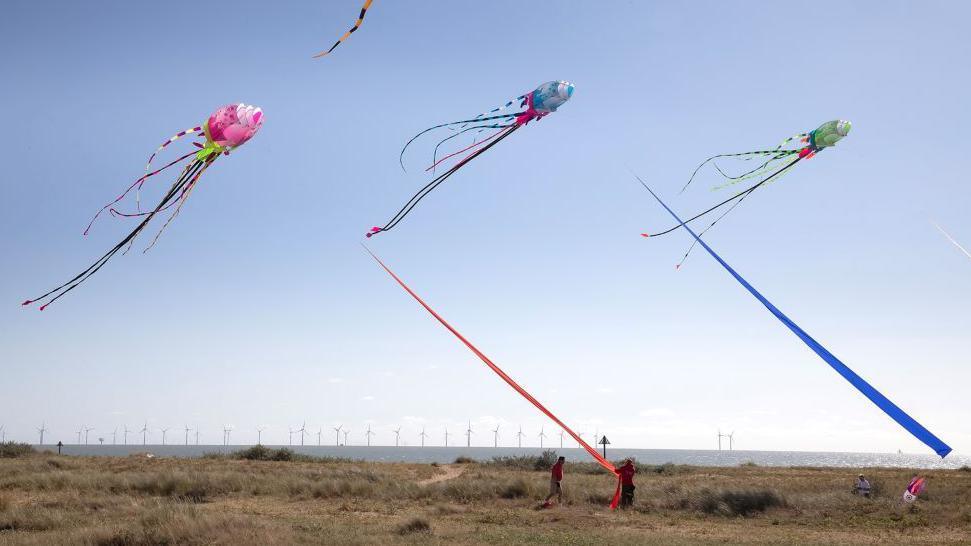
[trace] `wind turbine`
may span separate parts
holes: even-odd
[[[4,426],[0,426],[0,443],[5,443],[5,433]]]
[[[731,432],[731,433],[727,435],[727,436],[729,440],[729,450],[733,452],[733,439],[734,431]]]
[[[224,426],[223,433],[224,431],[224,445],[228,446],[229,445],[231,430],[232,432],[232,427],[233,426],[229,425],[228,426]]]
[[[376,433],[372,433],[370,424],[369,424],[365,434],[367,443],[367,446],[370,447],[370,442],[371,436],[372,436]]]
[[[259,427],[256,429],[258,433],[258,440],[257,444],[259,445],[263,445],[261,443],[261,435],[265,428],[259,428]]]
[[[335,445],[340,447],[340,435],[342,427],[342,425],[338,425],[337,427],[333,427],[335,431],[336,435],[336,441]]]
[[[425,431],[425,428],[423,427],[419,435],[421,440],[421,447],[424,447],[425,441],[425,439],[427,435]]]
[[[81,445],[81,436],[83,432],[84,425],[82,425],[81,430],[80,428],[77,432],[78,438],[77,445]]]
[[[450,433],[448,432],[447,425],[445,428],[444,438],[445,436],[445,447],[449,446],[448,445],[448,440]]]
[[[198,445],[199,445],[199,427],[198,424],[195,430],[195,444]]]
[[[291,446],[293,445],[293,435],[296,431],[288,427],[289,434],[288,445]]]
[[[185,445],[188,445],[188,434],[191,430],[187,425],[184,427],[185,435]]]
[[[395,444],[395,448],[399,446],[400,432],[401,428],[400,425],[397,429],[393,429],[396,436]]]
[[[560,447],[562,450],[563,446],[563,442],[565,431],[561,430],[559,434],[560,440]]]
[[[304,436],[306,431],[305,426],[305,421],[303,421],[301,428],[297,431],[301,433],[300,434],[301,441],[300,445],[304,447]]]
[[[498,441],[499,433],[498,435],[499,427],[498,423],[496,429],[491,430],[494,434],[494,447],[497,448],[498,446]]]
[[[39,429],[37,429],[39,433],[40,437],[40,445],[43,445],[44,441],[44,434],[46,431],[46,424],[42,422],[42,427]]]
[[[115,428],[112,433],[112,445],[116,445],[117,433],[117,428]]]
[[[85,441],[85,445],[88,445],[89,436],[89,432],[95,430],[94,428],[86,428],[84,429],[85,435],[84,433]]]
[[[542,450],[543,446],[543,442],[546,437],[545,433],[544,432],[544,427],[541,427],[541,431],[538,435],[540,442],[540,447]]]
[[[577,437],[579,438],[577,447],[579,448],[583,447],[581,446],[580,439],[581,441],[584,435],[584,432],[580,431],[577,433]]]
[[[318,444],[316,445],[320,446],[321,444],[322,431],[322,427],[321,426],[316,434],[317,436]]]
[[[718,450],[720,451],[722,450],[722,446],[721,441],[723,437],[727,438],[730,436],[727,434],[722,434],[719,428],[717,432],[718,438]]]
[[[466,429],[465,434],[467,437],[467,447],[470,447],[470,444],[471,436],[473,433],[471,426],[471,422],[469,420],[467,431]]]
[[[162,433],[162,446],[166,445],[166,435],[169,428],[159,428]]]
[[[522,430],[521,424],[519,427],[519,431],[517,433],[518,443],[518,447],[521,448],[522,446],[522,438],[525,436]]]
[[[144,425],[142,430],[140,431],[143,435],[143,446],[147,445],[146,444],[147,434],[148,430],[147,425],[147,420]]]
[[[343,432],[344,436],[344,445],[346,446],[348,445],[348,441],[349,429],[345,429]]]
[[[124,427],[123,435],[124,441],[124,445],[127,445],[127,436],[129,432],[132,432],[128,429],[126,424]]]

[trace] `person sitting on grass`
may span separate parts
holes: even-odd
[[[634,493],[635,487],[633,481],[633,477],[637,470],[631,458],[627,458],[618,470],[622,485],[621,490],[620,506],[624,508],[631,507],[634,501]]]
[[[565,457],[560,456],[555,464],[551,467],[551,473],[550,492],[544,502],[544,507],[548,507],[552,505],[552,500],[555,495],[558,504],[562,502],[562,491],[560,482],[563,480],[563,468],[565,461]]]
[[[855,491],[856,494],[869,498],[871,493],[871,486],[868,480],[864,476],[863,474],[859,474],[858,478],[856,482]]]

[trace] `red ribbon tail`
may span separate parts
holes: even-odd
[[[614,496],[610,504],[610,509],[614,510],[618,507],[621,493],[621,478],[618,474],[618,481]]]

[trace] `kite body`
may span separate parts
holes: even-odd
[[[240,146],[252,138],[260,128],[262,124],[262,110],[256,107],[240,104],[223,106],[210,116],[204,125],[205,135],[207,140],[222,148],[232,149]]]
[[[97,218],[107,210],[114,217],[141,218],[139,224],[121,241],[90,266],[67,282],[40,296],[23,302],[25,306],[36,302],[45,301],[40,311],[75,288],[95,273],[112,257],[119,251],[126,253],[140,233],[157,214],[175,206],[174,210],[146,250],[154,245],[161,233],[178,214],[202,175],[220,155],[226,155],[252,138],[262,126],[263,114],[261,108],[240,103],[225,106],[218,109],[200,126],[182,131],[165,141],[151,156],[146,167],[146,174],[138,179],[113,201],[104,206],[95,216],[84,232],[85,236]],[[137,197],[147,180],[172,166],[187,161],[181,174],[154,209],[143,212],[140,206],[140,198],[136,198],[136,212],[121,212],[114,207],[134,189]],[[204,141],[192,143],[199,150],[190,152],[154,171],[150,170],[152,163],[157,155],[174,142],[189,134],[199,137],[204,137]]]
[[[851,128],[851,122],[843,120],[834,120],[825,123],[813,131],[809,135],[809,140],[807,148],[817,151],[834,145],[845,136],[847,136]]]
[[[715,169],[727,182],[714,189],[721,189],[747,180],[762,177],[758,182],[685,221],[685,225],[708,215],[727,205],[731,205],[698,234],[703,235],[752,193],[770,181],[779,179],[795,165],[803,160],[808,160],[824,149],[833,146],[848,134],[851,128],[851,122],[844,120],[833,120],[823,124],[814,130],[789,137],[773,149],[727,154],[721,154],[708,158],[697,167],[683,188],[682,192],[688,187],[702,168],[711,162]],[[761,161],[757,166],[736,175],[726,174],[715,161],[720,159],[727,159],[745,161]],[[664,235],[678,229],[682,225],[676,225],[667,229],[655,232],[640,234],[644,237],[655,237]],[[693,242],[678,264],[678,268],[683,264],[695,246]]]
[[[905,502],[912,503],[916,501],[921,493],[923,492],[926,486],[925,478],[921,477],[915,477],[910,482],[902,497]]]
[[[551,113],[568,101],[571,97],[574,90],[574,86],[568,82],[560,81],[551,81],[540,86],[531,93],[532,106],[535,111],[543,113]]]
[[[549,81],[530,92],[510,100],[501,106],[472,118],[437,125],[420,132],[407,142],[398,159],[404,169],[403,156],[408,147],[423,135],[438,130],[449,130],[452,134],[439,141],[434,148],[432,163],[425,171],[434,171],[437,166],[444,162],[466,153],[449,169],[436,177],[417,193],[382,227],[373,226],[365,236],[370,237],[378,233],[391,230],[426,196],[448,178],[472,160],[505,138],[514,131],[534,120],[538,120],[554,112],[571,98],[574,91],[574,85],[565,81]],[[479,133],[490,130],[494,131],[487,137],[475,140],[472,144],[438,159],[438,150],[444,144],[457,137],[470,132]],[[509,113],[499,113],[518,102],[520,111]]]

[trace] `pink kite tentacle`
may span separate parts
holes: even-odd
[[[502,129],[488,137],[465,148],[447,155],[438,160],[429,167],[425,169],[426,172],[432,170],[437,166],[450,158],[483,145],[503,133],[506,129]]]
[[[518,125],[524,125],[533,120],[537,120],[549,114],[549,112],[540,112],[535,109],[533,99],[532,93],[527,95],[526,102],[527,109],[516,117],[515,124]]]
[[[150,156],[145,169],[148,172],[155,157],[163,150],[172,143],[186,135],[192,133],[198,133],[204,130],[202,126],[198,126],[196,127],[184,130],[172,136],[157,148],[155,152]],[[143,180],[136,190],[136,210],[140,210],[140,189],[145,180]],[[204,133],[197,135],[198,136],[204,136]]]
[[[178,204],[175,210],[156,234],[152,241],[143,251],[144,253],[150,250],[156,243],[161,235],[172,221],[179,215],[182,207],[187,200],[202,174],[208,169],[218,156],[207,161],[206,163],[186,186],[183,190],[181,197],[177,200]]]
[[[152,172],[146,174],[137,180],[113,201],[107,204],[99,210],[89,223],[82,234],[87,235],[94,222],[105,210],[109,209],[124,198],[124,197],[148,178],[157,174],[172,166],[185,160],[195,155],[195,151],[181,157],[169,163],[163,167]]]
[[[203,130],[203,126],[198,126],[193,128],[184,130],[171,137],[157,148],[155,152],[150,156],[145,169],[147,173],[155,157],[165,148],[173,142],[190,133],[197,133]]]

